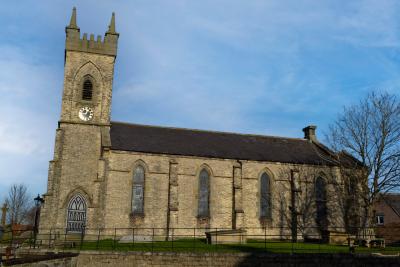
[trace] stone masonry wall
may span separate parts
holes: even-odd
[[[101,174],[101,151],[105,141],[103,131],[109,129],[112,86],[115,57],[113,56],[72,51],[66,51],[64,81],[61,116],[56,136],[54,159],[50,162],[48,182],[48,190],[45,196],[45,203],[42,210],[41,219],[41,228],[64,228],[66,224],[66,212],[69,200],[76,194],[80,194],[86,199],[87,213],[87,219],[86,226],[92,228],[103,226],[104,217],[102,210],[104,198],[99,196],[104,195],[103,178]],[[82,94],[83,82],[89,76],[93,84],[93,95],[91,100],[82,100]],[[85,122],[79,119],[78,114],[81,107],[90,107],[93,111],[93,118],[89,121]]]
[[[170,227],[181,228],[208,227],[212,229],[219,228],[231,229],[234,225],[240,223],[238,227],[255,228],[261,228],[257,230],[253,230],[255,234],[264,234],[262,227],[266,226],[269,234],[278,235],[282,233],[279,227],[288,227],[288,218],[282,218],[281,213],[289,214],[290,196],[290,169],[300,169],[304,170],[300,173],[298,183],[306,185],[309,191],[314,189],[314,176],[324,175],[328,183],[328,192],[335,189],[331,186],[333,169],[327,167],[299,166],[277,163],[242,161],[223,159],[214,159],[179,156],[159,155],[135,152],[109,151],[104,156],[107,163],[106,188],[105,228],[124,227],[146,227],[167,228],[168,204],[168,194],[170,194],[170,203],[174,203],[173,215],[170,219]],[[133,169],[140,163],[146,170],[144,196],[144,206],[145,214],[144,218],[132,219],[129,215],[131,210],[133,175]],[[207,225],[197,219],[199,175],[202,168],[206,168],[211,173],[210,184],[210,217]],[[265,170],[272,177],[272,220],[265,222],[260,221],[259,213],[260,199],[259,178]],[[335,201],[328,206],[331,216],[330,221],[339,228],[343,226],[341,221],[332,219],[340,217],[340,209]],[[241,171],[241,180],[239,189],[234,183],[234,175],[239,167]],[[170,179],[171,165],[174,169],[175,183],[177,188],[170,187]],[[236,218],[236,208],[241,210],[240,214],[242,222]],[[283,208],[280,198],[286,198]],[[309,220],[313,221],[314,215],[310,214]],[[299,201],[304,197],[298,195]],[[194,232],[189,229],[185,233]],[[316,226],[312,223],[307,226]],[[304,181],[306,175],[308,180]]]
[[[311,267],[318,266],[331,267],[342,266],[365,267],[374,267],[379,266],[394,267],[400,265],[400,257],[382,257],[371,255],[331,254],[261,254],[239,253],[232,254],[222,253],[202,253],[154,253],[132,252],[123,253],[119,252],[114,253],[106,252],[81,252],[79,256],[55,260],[50,260],[24,264],[13,265],[23,267],[27,266],[48,267],[99,267],[128,267],[132,266],[139,267],[151,266],[160,267],[171,267],[175,266],[186,267],[196,267],[200,266],[217,267],[227,267],[231,266],[242,267],[272,266],[289,267],[295,266],[300,267]]]
[[[212,254],[206,253],[202,254],[188,253],[133,253],[100,253],[88,252],[79,254],[77,261],[77,267],[85,266],[86,267],[95,267],[99,266],[106,267],[110,266],[117,267],[133,266],[137,267],[148,266],[167,267],[178,266],[182,267],[207,266],[224,267],[233,266],[242,267],[246,266],[250,267],[265,266],[278,266],[285,267],[294,266],[303,267],[323,266],[327,267],[340,266],[357,266],[368,267],[385,266],[390,267],[399,266],[400,262],[400,257],[376,257],[369,255],[335,254],[295,254],[291,255],[285,254],[260,254],[240,253],[230,254],[220,253]]]

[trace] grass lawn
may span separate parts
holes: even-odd
[[[121,243],[115,242],[111,239],[95,241],[85,241],[80,248],[83,250],[104,250],[127,251],[148,251],[161,252],[165,251],[184,252],[258,252],[281,253],[349,253],[349,247],[345,246],[324,244],[300,243],[296,243],[276,241],[269,241],[265,243],[262,241],[250,240],[245,244],[228,244],[210,245],[206,243],[205,239],[182,239],[171,241],[157,241],[145,243],[144,242],[132,243]],[[385,254],[395,254],[400,252],[400,247],[387,247],[383,249],[377,248],[356,247],[355,253],[370,253],[377,252]]]
[[[133,243],[120,243],[111,239],[107,239],[96,241],[84,241],[81,246],[79,239],[75,241],[75,247],[72,249],[91,250],[116,251],[133,251],[156,252],[246,252],[255,253],[259,252],[276,253],[349,253],[349,247],[347,246],[325,244],[307,243],[300,242],[296,243],[268,240],[265,242],[262,240],[250,240],[245,244],[225,244],[213,245],[207,244],[205,238],[200,238],[192,239],[188,238],[171,241],[137,242]],[[371,253],[394,254],[400,253],[400,247],[392,247],[388,246],[384,248],[355,247],[355,253]],[[10,237],[4,235],[2,240],[0,241],[0,245],[5,245],[10,243]],[[23,244],[28,245],[30,239],[25,239]],[[67,251],[72,243],[69,243],[64,247]],[[18,237],[15,237],[14,242],[18,240]],[[45,244],[42,248],[46,248]]]

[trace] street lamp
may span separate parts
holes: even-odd
[[[34,197],[35,205],[37,208],[41,206],[44,202],[44,199],[40,197],[39,193],[35,199]]]
[[[40,197],[39,193],[36,198],[34,198],[36,210],[35,212],[34,229],[34,249],[36,246],[36,241],[38,230],[39,221],[40,213],[40,208],[43,203],[44,203],[44,199]]]

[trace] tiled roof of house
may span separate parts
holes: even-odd
[[[142,125],[117,122],[111,122],[111,150],[131,151],[160,154],[180,155],[213,158],[247,160],[321,165],[337,165],[332,153],[324,146],[306,139],[278,137],[220,132],[153,126]]]
[[[393,210],[397,215],[398,216],[400,217],[400,194],[393,193],[389,193],[382,196],[384,200]]]

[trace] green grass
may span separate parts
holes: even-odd
[[[296,243],[268,240],[265,242],[262,240],[250,240],[245,244],[225,244],[213,245],[207,244],[205,238],[188,238],[171,241],[137,242],[133,243],[120,243],[111,239],[107,239],[96,241],[84,241],[81,246],[79,239],[75,241],[75,247],[71,249],[92,250],[115,251],[133,251],[156,252],[201,252],[205,253],[210,252],[246,252],[255,253],[259,252],[276,253],[349,253],[349,247],[345,246],[325,244],[305,243],[300,242]],[[400,247],[392,247],[388,246],[384,249],[376,248],[356,247],[355,253],[371,253],[394,254],[400,253]],[[10,243],[10,236],[4,236],[0,244],[5,244]],[[63,248],[69,250],[71,242]],[[25,240],[24,244],[29,246],[29,240]]]
[[[206,244],[205,239],[182,239],[171,241],[159,241],[144,243],[121,243],[115,242],[111,239],[95,241],[86,241],[80,246],[79,242],[76,247],[83,250],[109,250],[122,251],[167,252],[249,252],[254,253],[258,252],[277,253],[349,253],[349,248],[346,246],[323,244],[301,243],[296,243],[276,241],[268,241],[265,243],[262,241],[250,240],[245,244],[226,244],[212,245]],[[356,249],[356,253],[370,253],[377,252],[385,254],[394,254],[400,252],[400,247],[386,247],[386,249],[357,247]]]

